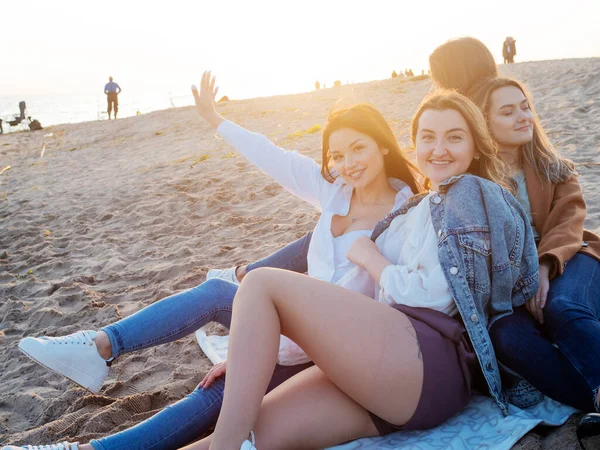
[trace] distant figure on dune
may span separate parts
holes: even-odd
[[[315,89],[318,90],[320,89],[320,83],[321,82],[317,81],[315,83]]]
[[[105,84],[104,92],[107,96],[107,109],[109,121],[111,117],[111,113],[114,107],[114,118],[117,119],[118,107],[118,95],[121,91],[120,87],[117,83],[113,81],[113,77],[111,75],[109,78],[109,83]]]
[[[397,72],[394,70],[391,75],[391,78],[397,78],[398,76]]]
[[[503,54],[504,64],[510,63],[514,63],[514,57],[516,54],[516,40],[509,36],[505,40],[503,44]]]
[[[334,80],[334,87],[338,87],[341,86],[342,82],[340,80],[336,80],[335,82]]]

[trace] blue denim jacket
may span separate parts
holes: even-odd
[[[512,313],[514,307],[522,305],[535,294],[538,288],[538,256],[533,234],[526,215],[516,199],[509,192],[493,182],[471,175],[462,175],[449,179],[440,185],[438,194],[429,197],[433,225],[438,236],[438,249],[440,262],[456,304],[472,343],[491,394],[504,413],[508,414],[507,395],[512,403],[523,406],[531,405],[531,389],[524,380],[520,382],[518,391],[508,392],[502,390],[500,371],[488,332],[489,327],[498,319]],[[405,213],[423,199],[425,195],[421,194],[408,201],[403,207],[387,216],[375,229],[372,236],[373,241],[388,227],[394,218]]]

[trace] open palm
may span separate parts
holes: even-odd
[[[196,86],[192,86],[192,91],[195,101],[196,108],[199,114],[213,126],[217,126],[223,120],[216,111],[215,106],[215,98],[218,91],[218,87],[215,87],[216,78],[212,76],[210,70],[203,73],[200,85],[200,90],[197,89]]]

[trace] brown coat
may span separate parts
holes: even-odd
[[[586,206],[581,188],[575,176],[563,183],[557,184],[551,184],[547,181],[543,182],[537,175],[533,167],[526,163],[523,168],[530,202],[534,225],[541,237],[538,247],[539,259],[553,263],[550,273],[550,280],[562,274],[569,259],[579,252],[586,254],[600,261],[600,237],[588,231],[583,228],[586,215]]]

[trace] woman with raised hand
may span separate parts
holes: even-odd
[[[416,147],[419,166],[431,191],[418,196],[386,218],[370,239],[365,234],[353,240],[346,257],[377,281],[376,302],[363,294],[293,272],[264,268],[250,272],[243,280],[234,301],[224,402],[214,434],[187,449],[254,449],[259,449],[322,448],[362,437],[381,435],[402,429],[415,430],[435,427],[462,409],[470,399],[472,374],[480,368],[492,396],[506,414],[508,406],[503,396],[499,371],[486,328],[531,298],[538,289],[537,257],[532,233],[525,214],[514,197],[500,185],[508,186],[505,164],[500,161],[481,112],[470,100],[456,93],[436,94],[423,102],[412,122],[411,137]],[[277,357],[277,345],[280,332],[298,343],[316,365],[303,371],[262,398]],[[236,147],[260,145],[256,136],[222,119],[211,106],[212,83],[204,82],[199,97],[199,113]],[[342,151],[331,134],[329,152],[335,160]],[[331,222],[331,234],[348,232]],[[358,173],[343,166],[341,175]],[[467,174],[483,175],[488,180]]]
[[[278,148],[263,136],[249,132],[229,122],[219,127],[220,134],[269,176],[273,177],[291,192],[321,209],[322,213],[314,232],[314,238],[308,258],[308,275],[332,283],[338,283],[374,298],[376,286],[367,274],[346,275],[354,266],[346,257],[347,250],[358,236],[370,236],[375,225],[389,213],[396,210],[421,189],[416,180],[418,172],[405,158],[389,126],[377,108],[362,104],[331,112],[323,132],[323,162],[321,166],[310,158]],[[83,331],[64,337],[24,338],[20,344],[20,349],[39,363],[69,378],[92,392],[99,392],[109,372],[108,364],[115,358],[126,353],[177,340],[213,320],[230,327],[232,305],[237,285],[223,280],[209,280],[195,288],[163,299],[124,319],[95,331]],[[79,446],[81,450],[92,449],[164,449],[181,447],[206,433],[217,419],[223,397],[225,364],[218,364],[212,368],[198,388],[184,399],[128,430]],[[204,96],[195,95],[198,110],[212,121],[223,121],[214,112],[213,97],[206,93],[216,91],[208,73],[202,79]],[[277,366],[268,390],[312,364],[306,363],[287,367]],[[75,448],[70,444],[62,444],[65,449]],[[340,177],[334,178],[332,174],[334,170]]]
[[[491,132],[498,145],[500,157],[509,164],[518,187],[517,198],[527,213],[538,244],[540,285],[536,296],[512,315],[499,320],[490,331],[500,360],[524,377],[543,393],[556,400],[584,411],[600,411],[600,240],[598,236],[584,229],[586,206],[573,163],[559,154],[552,145],[533,109],[530,96],[524,86],[517,81],[504,78],[494,78],[482,82],[472,89],[471,96],[484,112]]]
[[[492,54],[486,46],[479,40],[471,37],[463,37],[451,40],[437,47],[429,57],[430,73],[434,86],[444,89],[455,90],[464,95],[480,80],[498,76],[497,66]],[[246,265],[236,266],[224,269],[210,269],[207,274],[207,279],[218,278],[238,284],[247,273],[261,267],[279,268],[302,273],[307,272],[307,255],[312,236],[312,231],[304,236],[266,257]]]

